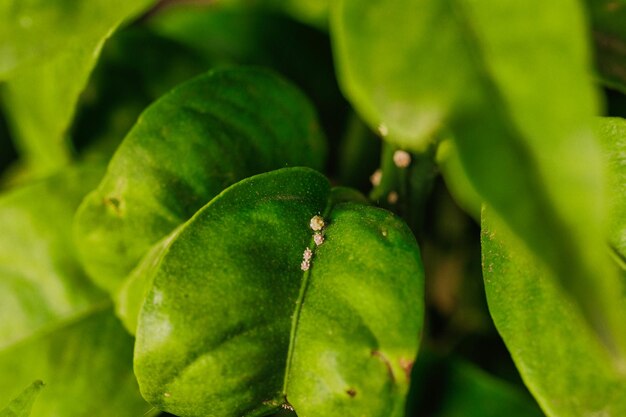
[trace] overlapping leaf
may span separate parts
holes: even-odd
[[[245,179],[224,191],[201,210],[168,240],[143,273],[149,291],[140,315],[135,352],[135,369],[144,397],[159,408],[181,416],[225,416],[262,415],[289,403],[301,417],[322,415],[369,416],[402,416],[410,371],[416,353],[423,316],[423,273],[415,240],[406,226],[389,212],[359,203],[345,202],[349,195],[341,191],[338,204],[325,177],[306,168],[288,168]],[[309,219],[320,214],[325,218],[324,242],[317,247],[313,242]],[[308,267],[301,268],[306,248],[312,249]]]
[[[626,413],[626,363],[609,356],[567,295],[555,285],[550,271],[534,256],[528,252],[493,213],[483,214],[483,269],[488,300],[492,316],[527,385],[548,415],[562,417],[586,415],[621,415]],[[602,249],[613,252],[622,269],[625,251],[623,242],[626,235],[626,223],[624,219],[626,203],[625,183],[626,167],[624,152],[626,141],[626,122],[621,119],[597,119],[596,129],[605,147],[609,170],[610,219],[612,225],[607,244]],[[623,287],[618,293],[623,311],[626,307]]]
[[[582,9],[576,0],[544,2],[449,0],[391,0],[382,5],[354,0],[344,0],[337,3],[332,17],[332,32],[343,90],[367,121],[389,140],[404,147],[420,151],[444,128],[450,129],[465,174],[480,197],[502,218],[515,234],[555,272],[554,276],[575,298],[589,321],[616,357],[626,355],[626,321],[618,312],[618,278],[610,267],[603,244],[605,227],[602,160],[598,144],[591,130],[591,120],[597,108],[589,74],[589,53]]]
[[[81,167],[72,169],[30,186],[13,191],[0,199],[0,338],[0,401],[3,405],[18,394],[18,390],[37,379],[45,380],[47,385],[34,405],[32,414],[39,417],[120,416],[134,416],[143,414],[150,408],[141,397],[132,371],[132,341],[113,314],[111,301],[89,281],[76,258],[71,236],[73,214],[87,190],[93,187],[102,173],[102,169]]]
[[[112,292],[118,289],[126,276],[153,245],[191,217],[196,211],[227,186],[250,175],[289,165],[322,168],[326,144],[316,122],[314,111],[303,95],[291,85],[269,72],[255,69],[233,69],[213,72],[199,77],[180,86],[147,109],[117,151],[99,187],[86,198],[77,215],[76,234],[88,272],[100,286]]]
[[[80,93],[84,87],[106,38],[125,20],[137,14],[151,4],[154,0],[99,0],[95,1],[39,0],[8,0],[0,4],[0,79],[8,81],[3,94],[19,149],[34,173],[47,173],[69,160],[71,148],[66,133]]]

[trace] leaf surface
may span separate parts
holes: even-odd
[[[554,271],[553,277],[574,297],[587,318],[614,356],[626,358],[626,320],[618,313],[618,278],[607,259],[603,244],[606,224],[601,150],[592,131],[592,117],[598,110],[589,74],[589,54],[584,16],[576,0],[538,1],[533,5],[516,1],[436,0],[391,0],[382,5],[354,0],[344,0],[337,3],[332,16],[332,31],[341,84],[346,94],[365,119],[388,140],[406,148],[422,150],[444,129],[453,137],[461,165],[478,196],[494,210],[534,253]]]
[[[39,175],[48,173],[67,162],[71,155],[71,146],[66,134],[78,98],[87,81],[105,41],[122,22],[140,12],[151,4],[154,0],[97,0],[93,1],[43,0],[9,0],[0,5],[0,70],[0,79],[7,81],[3,96],[16,140],[16,145],[24,156],[32,171]]]
[[[97,284],[113,293],[117,291],[126,277],[153,245],[191,217],[195,212],[226,187],[247,176],[289,165],[322,168],[326,145],[316,122],[314,111],[304,96],[291,85],[269,72],[256,69],[233,69],[212,72],[185,83],[159,100],[144,112],[115,154],[101,183],[84,201],[77,215],[76,236],[87,271]]]
[[[596,130],[603,143],[605,150],[609,174],[608,189],[612,192],[609,192],[609,217],[610,223],[608,240],[613,249],[626,260],[626,139],[626,120],[619,118],[599,118],[596,122]]]
[[[134,416],[143,414],[150,408],[141,397],[132,370],[132,341],[114,315],[110,299],[92,284],[81,268],[71,237],[73,215],[85,193],[96,184],[102,173],[101,168],[75,167],[49,178],[5,194],[0,201],[0,343],[0,404],[6,403],[19,393],[15,391],[37,379],[46,380],[46,388],[39,396],[33,407],[32,415],[37,417]]]
[[[182,416],[260,416],[289,403],[301,417],[339,414],[349,416],[402,416],[410,368],[415,357],[423,318],[423,273],[417,245],[407,226],[389,212],[359,203],[345,201],[350,195],[342,191],[336,204],[327,179],[307,168],[287,168],[245,179],[224,191],[190,219],[168,244],[145,278],[152,282],[140,314],[135,353],[135,369],[144,397],[158,408]],[[325,218],[324,243],[316,247],[308,223],[315,214]],[[308,271],[300,269],[306,247],[313,251]]]
[[[603,350],[596,335],[592,333],[567,294],[555,286],[549,270],[520,244],[496,215],[487,211],[482,224],[483,271],[490,312],[528,387],[549,416],[620,415],[626,413],[626,399],[623,394],[626,387],[626,362],[617,362]],[[594,127],[604,146],[608,170],[609,217],[611,224],[607,241],[620,266],[624,269],[626,226],[623,215],[626,211],[626,194],[624,188],[626,173],[626,121],[618,118],[598,118]],[[617,293],[622,304],[617,308],[626,309],[624,280]],[[603,243],[603,250],[609,248]]]
[[[613,358],[609,355],[566,293],[554,283],[549,271],[538,259],[528,252],[495,215],[487,212],[483,214],[482,246],[483,250],[483,272],[487,298],[491,315],[525,383],[547,415],[551,417],[565,417],[587,415],[619,416],[626,414],[626,372],[616,367]]]
[[[35,381],[7,405],[4,409],[0,410],[0,417],[26,417],[30,416],[32,407],[40,390],[42,389],[44,385],[42,381]]]

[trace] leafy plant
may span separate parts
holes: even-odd
[[[626,4],[611,0],[557,0],[553,2],[394,0],[378,3],[358,1],[137,1],[79,2],[27,0],[0,5],[0,169],[0,407],[0,415],[49,417],[171,415],[187,417],[284,416],[498,416],[505,413],[522,417],[617,416],[626,415],[626,193],[626,120],[625,34],[622,28]]]

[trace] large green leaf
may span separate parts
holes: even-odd
[[[172,237],[145,276],[150,288],[140,314],[135,351],[135,370],[144,397],[158,408],[183,416],[260,416],[289,403],[300,417],[339,415],[381,417],[402,416],[409,375],[416,352],[423,319],[423,273],[417,245],[408,228],[394,214],[360,203],[346,202],[349,192],[332,193],[327,179],[308,168],[287,168],[242,180],[208,203]],[[314,244],[310,221],[316,214],[325,218],[324,241],[319,247]],[[301,266],[306,248],[313,250],[309,268]]]
[[[269,72],[255,69],[233,69],[212,72],[185,83],[158,101],[143,113],[138,122],[125,139],[109,165],[107,173],[98,188],[85,199],[77,215],[76,236],[88,272],[101,287],[114,292],[151,246],[187,220],[201,207],[227,186],[250,175],[290,165],[301,165],[319,168],[323,166],[325,143],[316,121],[314,111],[303,95],[291,85]]]
[[[0,404],[5,403],[18,394],[18,390],[37,379],[46,381],[47,386],[34,405],[32,414],[37,417],[134,416],[143,414],[151,408],[141,398],[132,370],[132,341],[113,314],[110,298],[92,285],[80,266],[71,239],[73,215],[85,193],[95,185],[102,173],[102,168],[73,168],[48,179],[5,194],[0,201],[0,318]]]
[[[314,103],[325,131],[331,139],[339,137],[343,132],[348,107],[340,92],[336,80],[330,41],[327,34],[261,7],[252,7],[249,0],[241,2],[216,2],[204,8],[180,4],[154,16],[146,24],[161,35],[189,47],[215,65],[256,65],[270,68],[297,84]],[[300,0],[288,2],[281,0],[276,5],[283,8],[290,3],[307,6]],[[325,3],[318,0],[313,1],[319,3]]]
[[[4,409],[0,410],[0,417],[26,417],[30,416],[33,404],[39,392],[43,387],[43,382],[39,380],[34,382],[8,404]]]
[[[603,244],[605,230],[602,158],[591,128],[592,116],[597,112],[596,99],[590,80],[585,22],[580,5],[576,0],[521,2],[517,1],[435,0],[390,0],[383,5],[355,0],[343,0],[333,9],[332,26],[340,79],[347,95],[366,120],[390,141],[415,150],[423,149],[445,126],[451,132],[463,168],[475,191],[540,258],[555,272],[554,277],[573,295],[589,321],[616,357],[626,355],[626,320],[618,314],[618,279],[607,260]]]
[[[550,271],[535,257],[530,254],[493,213],[484,213],[482,237],[484,279],[489,307],[492,317],[526,384],[548,416],[553,417],[571,417],[585,415],[626,416],[626,375],[624,362],[619,370],[568,296],[556,285]]]
[[[614,358],[609,357],[566,294],[554,285],[551,273],[538,259],[527,251],[494,213],[483,213],[483,271],[490,312],[526,383],[548,415],[561,417],[587,415],[623,415],[626,411],[626,363],[622,362],[615,366]],[[616,258],[624,267],[626,224],[624,217],[626,210],[626,195],[624,191],[626,172],[626,121],[617,118],[596,120],[596,130],[603,143],[610,173],[608,184],[610,198],[609,215],[611,226],[608,240],[615,251]],[[622,310],[626,308],[623,285],[617,292]]]
[[[85,85],[105,41],[122,22],[145,9],[154,0],[103,0],[79,1],[57,0],[8,0],[0,6],[0,78],[7,81],[4,92],[5,103],[19,148],[33,173],[45,173],[63,164],[69,159],[71,148],[65,133],[71,120],[78,97]]]
[[[109,160],[123,139],[134,125],[142,111],[152,103],[177,85],[210,69],[210,64],[188,48],[178,42],[160,36],[145,26],[135,25],[118,31],[106,42],[99,60],[81,97],[71,130],[73,142],[83,158]]]
[[[602,141],[606,151],[608,163],[609,175],[609,200],[610,216],[609,241],[614,250],[626,260],[626,191],[625,187],[626,181],[626,120],[619,118],[601,118],[597,120],[596,129]]]

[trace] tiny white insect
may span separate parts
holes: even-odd
[[[316,246],[320,246],[324,241],[324,237],[323,234],[319,233],[315,233],[313,237],[315,242]]]
[[[290,411],[294,411],[294,409],[291,405],[287,403],[283,403],[281,406],[282,408]]]
[[[380,135],[384,137],[388,135],[388,128],[386,124],[384,123],[380,123],[378,126],[378,131],[380,134]]]
[[[324,219],[320,216],[318,215],[314,215],[310,220],[310,228],[315,231],[319,231],[323,229],[325,225]]]
[[[313,255],[313,253],[310,248],[307,247],[304,252],[303,255],[303,260],[306,261],[310,261]]]
[[[410,154],[407,152],[403,150],[396,150],[394,153],[393,158],[394,164],[399,168],[407,168],[410,164],[412,159]]]
[[[377,169],[370,177],[370,181],[373,186],[378,186],[380,183],[382,179],[382,171],[379,169]]]
[[[303,260],[301,263],[301,270],[304,271],[308,271],[310,267],[310,261]]]
[[[398,202],[399,196],[397,192],[396,191],[392,191],[388,194],[387,199],[388,203],[390,204],[394,204]]]

